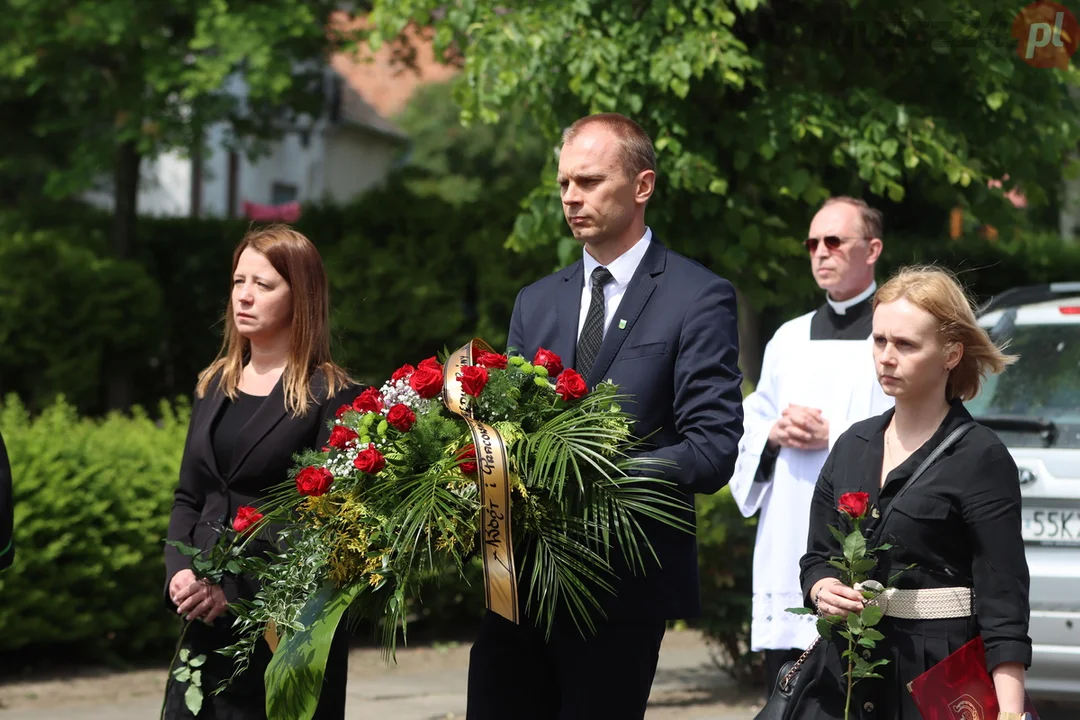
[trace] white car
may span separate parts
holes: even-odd
[[[979,421],[997,431],[1018,464],[1022,496],[1023,533],[1031,579],[1030,633],[1034,646],[1033,662],[1026,679],[1032,697],[1080,703],[1080,282],[1016,288],[993,298],[980,312],[980,323],[1019,360],[1001,375],[990,378],[978,396],[967,407]]]

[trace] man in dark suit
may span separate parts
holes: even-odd
[[[655,156],[650,138],[634,121],[615,113],[581,118],[564,133],[558,174],[565,217],[575,237],[585,245],[582,260],[521,290],[514,307],[508,344],[530,359],[540,346],[556,353],[593,386],[609,378],[633,399],[623,405],[636,416],[635,436],[649,438],[648,455],[675,463],[654,474],[675,482],[685,503],[685,519],[694,523],[693,494],[718,492],[731,478],[743,430],[734,287],[704,267],[665,248],[645,224],[645,209],[655,187]],[[656,523],[643,524],[660,563],[648,561],[645,574],[617,565],[616,596],[601,596],[604,613],[595,635],[583,638],[573,622],[558,618],[549,641],[527,615],[518,626],[489,611],[484,619],[470,660],[468,720],[634,720],[644,716],[667,620],[696,616],[700,609],[695,535]]]
[[[14,561],[13,522],[13,496],[11,471],[5,446],[2,437],[0,437],[0,570],[10,567]]]

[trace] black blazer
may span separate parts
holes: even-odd
[[[294,454],[305,449],[323,447],[329,436],[328,423],[341,405],[351,402],[355,395],[355,387],[340,391],[332,398],[327,398],[325,377],[319,372],[312,377],[312,385],[317,401],[305,416],[293,417],[286,410],[281,379],[242,431],[229,469],[219,474],[211,442],[211,426],[227,400],[215,381],[204,396],[194,402],[168,529],[168,537],[205,550],[213,546],[219,534],[215,526],[228,526],[240,505],[258,506],[268,490],[287,480]],[[169,582],[176,572],[190,567],[190,560],[171,546],[165,546],[166,601]],[[222,585],[230,602],[255,590],[250,587],[238,587],[237,581],[229,579]],[[270,542],[260,537],[252,540],[248,547],[254,552],[269,550]]]
[[[894,546],[879,562],[874,577],[885,585],[891,576],[914,562],[915,568],[900,575],[894,585],[903,588],[973,587],[977,625],[986,647],[988,668],[1007,661],[1030,664],[1032,651],[1028,630],[1029,606],[1029,574],[1022,537],[1021,498],[1016,464],[998,436],[987,428],[978,425],[938,458],[901,498],[881,532],[881,540]],[[972,418],[960,401],[956,401],[940,427],[926,443],[890,473],[883,488],[879,489],[884,432],[895,411],[857,423],[839,437],[821,472],[811,506],[807,551],[801,560],[801,581],[807,607],[812,607],[809,591],[823,577],[838,577],[839,571],[828,565],[829,556],[843,553],[827,526],[838,524],[836,501],[846,492],[868,492],[871,502],[883,512],[912,473],[948,434]],[[878,521],[872,520],[864,526],[864,532],[876,531]],[[926,622],[928,633],[937,621]]]
[[[5,446],[2,437],[0,437],[0,570],[10,567],[14,561],[15,550],[13,536],[13,508],[14,502],[11,470]]]
[[[660,473],[678,484],[686,505],[685,518],[694,523],[693,493],[716,493],[731,479],[743,429],[735,294],[732,285],[701,265],[666,248],[654,236],[618,307],[587,380],[590,387],[609,378],[633,398],[622,406],[636,417],[635,436],[649,436],[649,455],[673,461],[678,467]],[[608,618],[645,619],[671,619],[692,617],[701,613],[695,536],[660,524],[642,522],[661,564],[649,563],[646,574],[633,576],[626,567],[618,567],[617,596],[603,603]],[[507,345],[531,359],[539,346],[559,354],[566,367],[574,367],[582,290],[584,283],[582,260],[523,289],[516,298]]]

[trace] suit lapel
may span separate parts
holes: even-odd
[[[211,474],[220,481],[224,482],[222,470],[218,468],[214,452],[211,433],[216,420],[224,405],[225,397],[218,382],[214,382],[208,391],[200,407],[202,415],[193,426],[197,427],[198,434],[193,441],[196,445],[197,456],[201,456]]]
[[[587,379],[588,385],[592,387],[601,382],[656,288],[656,276],[662,273],[665,267],[667,249],[654,238],[634,274],[606,332],[603,343]]]
[[[556,347],[548,348],[562,357],[564,367],[575,367],[577,339],[583,283],[583,262],[580,260],[562,271],[563,283],[556,298],[557,330]]]
[[[265,398],[256,412],[240,431],[234,451],[228,478],[233,478],[253,449],[286,415],[283,386],[284,373],[269,395]]]

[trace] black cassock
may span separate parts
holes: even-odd
[[[1003,662],[1031,663],[1031,642],[1028,635],[1029,577],[1021,531],[1021,501],[1017,468],[1006,448],[991,430],[978,425],[933,463],[903,496],[890,516],[880,538],[894,547],[880,558],[873,577],[886,585],[890,577],[913,562],[917,567],[901,574],[892,585],[899,588],[973,587],[975,615],[967,618],[924,620],[884,618],[878,627],[885,636],[872,656],[890,661],[880,671],[884,679],[865,679],[856,684],[851,717],[917,720],[922,719],[906,689],[906,684],[981,633],[989,670]],[[805,605],[813,607],[809,591],[818,580],[840,574],[826,562],[843,551],[826,526],[838,524],[836,501],[845,492],[866,492],[882,513],[913,472],[945,437],[972,417],[960,402],[956,400],[934,436],[888,475],[885,485],[879,490],[884,434],[894,411],[856,424],[840,437],[823,469],[814,494],[807,551],[800,563]],[[840,654],[847,642],[838,637],[827,646],[826,662],[815,667],[817,681],[800,709],[800,719],[842,718],[847,685]],[[872,532],[877,524],[872,518],[863,531]]]

